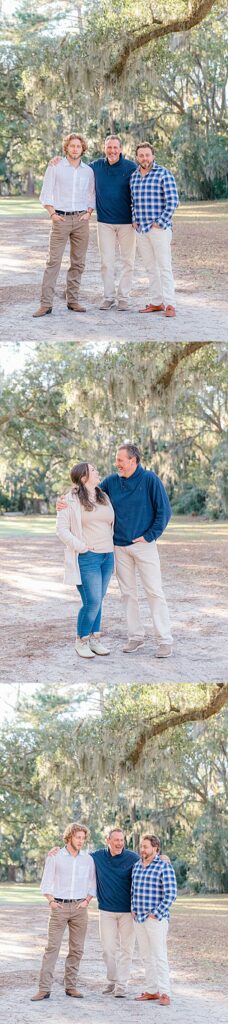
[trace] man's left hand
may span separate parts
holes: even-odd
[[[79,220],[83,220],[85,221],[89,220],[91,215],[89,211],[85,212],[87,213],[82,214],[79,216]]]
[[[135,539],[132,543],[134,544],[140,542],[142,542],[147,543],[144,537],[143,536],[139,536],[141,537]]]
[[[50,160],[48,166],[57,166],[60,161],[61,163],[61,159],[63,159],[59,156],[56,156],[51,159]]]

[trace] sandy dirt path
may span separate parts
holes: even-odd
[[[40,516],[40,526],[36,518],[29,534],[29,520],[22,519],[18,527],[18,517],[6,516],[1,525],[0,555],[1,567],[1,681],[7,683],[46,684],[50,686],[59,683],[74,684],[107,682],[108,684],[141,682],[156,683],[214,683],[227,681],[226,653],[227,628],[225,584],[227,573],[225,562],[226,524],[199,523],[194,520],[173,520],[159,544],[164,588],[169,605],[174,636],[174,657],[162,661],[154,658],[155,644],[147,601],[139,584],[141,616],[146,630],[145,645],[133,655],[122,654],[122,647],[126,637],[124,611],[116,578],[112,577],[104,604],[103,631],[110,643],[111,653],[107,658],[95,658],[91,663],[78,658],[74,646],[75,621],[80,604],[79,595],[63,584],[63,547],[54,534],[54,521]]]
[[[51,998],[40,1004],[31,1004],[30,999],[37,989],[38,974],[46,937],[47,909],[40,905],[27,906],[9,905],[1,908],[1,931],[0,962],[2,993],[0,1001],[2,1020],[10,1020],[12,1024],[30,1024],[33,1020],[40,1023],[48,1021],[58,1024],[67,1021],[82,1024],[113,1024],[113,1021],[140,1024],[143,1020],[158,1024],[163,1017],[173,1024],[226,1024],[226,1010],[224,989],[225,983],[225,898],[215,898],[204,901],[189,897],[187,901],[180,898],[172,913],[169,938],[169,956],[171,969],[172,1003],[168,1009],[149,1003],[137,1005],[134,1001],[134,996],[144,989],[143,972],[136,946],[127,998],[113,1001],[113,996],[102,996],[105,971],[102,959],[98,931],[98,916],[96,911],[90,911],[86,944],[79,977],[79,984],[84,996],[84,1001],[76,1001],[66,997],[63,985],[64,962],[68,942],[64,939],[57,964]],[[224,937],[221,948],[221,932]]]
[[[25,342],[74,340],[78,343],[92,342],[96,345],[107,343],[111,339],[119,342],[152,340],[156,342],[166,341],[223,341],[227,339],[227,322],[228,304],[225,300],[226,250],[226,229],[228,214],[228,203],[198,203],[182,206],[176,214],[173,237],[173,262],[177,293],[177,318],[169,321],[161,314],[139,315],[138,309],[148,301],[146,276],[141,259],[136,258],[131,310],[122,314],[115,308],[105,313],[99,310],[102,288],[95,219],[91,222],[90,240],[85,273],[82,280],[81,299],[86,302],[87,314],[75,314],[67,310],[63,295],[69,253],[66,251],[56,290],[56,298],[52,315],[40,320],[32,320],[32,312],[38,308],[41,282],[46,257],[50,227],[48,219],[36,202],[26,210],[26,203],[22,204],[17,217],[13,215],[13,202],[2,200],[2,216],[0,220],[3,236],[0,262],[2,311],[1,324],[1,346]],[[117,260],[117,273],[120,268]]]

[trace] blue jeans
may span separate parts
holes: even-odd
[[[109,580],[112,574],[114,566],[114,557],[113,552],[103,553],[89,551],[79,555],[78,559],[81,577],[81,584],[77,586],[79,592],[82,600],[82,607],[79,612],[77,622],[77,635],[82,638],[93,633],[98,633],[100,629],[102,610],[102,602],[108,586]]]

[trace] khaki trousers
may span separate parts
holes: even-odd
[[[89,238],[89,222],[81,220],[79,214],[64,216],[64,221],[60,220],[52,223],[49,244],[49,252],[42,284],[41,301],[41,306],[52,307],[55,287],[61,264],[63,255],[68,239],[70,240],[70,266],[67,273],[67,303],[74,304],[78,301],[78,296],[81,278],[85,265],[85,260]]]
[[[51,908],[49,920],[47,944],[42,962],[39,981],[39,991],[50,992],[53,980],[53,975],[55,966],[65,929],[68,924],[69,930],[69,950],[65,965],[65,987],[70,989],[75,987],[80,962],[83,954],[85,937],[86,933],[88,913],[86,908],[81,907],[81,900],[73,903],[63,903]]]
[[[135,930],[140,952],[145,969],[145,991],[152,993],[159,991],[162,994],[170,995],[170,987],[169,970],[167,952],[167,943],[168,919],[157,920],[152,918],[147,918],[145,922],[140,923],[135,921]]]
[[[157,638],[167,644],[172,644],[172,637],[167,604],[162,588],[160,562],[156,542],[139,542],[125,547],[115,546],[116,572],[122,596],[124,601],[127,621],[128,633],[130,638],[143,637],[145,632],[140,621],[139,605],[138,603],[136,569],[144,587],[150,609],[155,633]]]
[[[129,978],[135,942],[134,922],[131,913],[111,912],[101,910],[99,916],[99,927],[103,956],[107,969],[107,980],[124,988]]]
[[[117,292],[118,298],[127,299],[132,286],[132,282],[136,244],[136,233],[130,224],[109,224],[98,222],[97,228],[98,234],[98,240],[101,262],[101,273],[103,282],[105,299],[115,299],[115,260],[116,238],[118,241],[121,260],[121,272]]]
[[[171,228],[163,229],[152,228],[149,232],[145,232],[137,233],[137,240],[138,250],[143,262],[148,275],[149,281],[148,302],[157,305],[163,302],[166,306],[170,304],[175,306],[175,295],[171,259],[171,250],[172,232]]]

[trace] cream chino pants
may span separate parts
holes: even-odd
[[[175,306],[175,295],[171,259],[171,250],[172,232],[171,228],[163,229],[150,228],[149,232],[143,232],[137,233],[137,240],[138,250],[143,262],[149,278],[148,302],[152,304],[159,305],[163,302],[165,306],[170,305]]]
[[[132,282],[136,245],[136,233],[130,224],[110,224],[98,222],[97,228],[98,234],[98,240],[101,262],[101,272],[104,289],[104,297],[111,300],[115,298],[115,261],[116,239],[118,242],[121,260],[121,270],[117,293],[119,299],[127,299],[132,286]]]
[[[161,641],[168,645],[172,643],[172,637],[170,625],[168,608],[162,587],[160,563],[156,542],[139,542],[123,547],[115,546],[116,571],[117,577],[125,607],[129,638],[137,638],[145,636],[145,632],[141,624],[137,591],[137,582],[136,571],[138,571],[149,605],[156,637]]]
[[[99,925],[101,945],[102,945],[103,958],[107,968],[107,981],[125,988],[130,975],[131,966],[135,942],[134,922],[131,913],[111,912],[101,910],[99,916]]]
[[[165,994],[170,996],[170,987],[169,970],[167,952],[167,943],[168,919],[157,920],[152,918],[148,918],[142,923],[134,921],[136,937],[138,942],[139,950],[145,969],[145,991],[149,992],[152,994],[159,991],[160,995]]]

